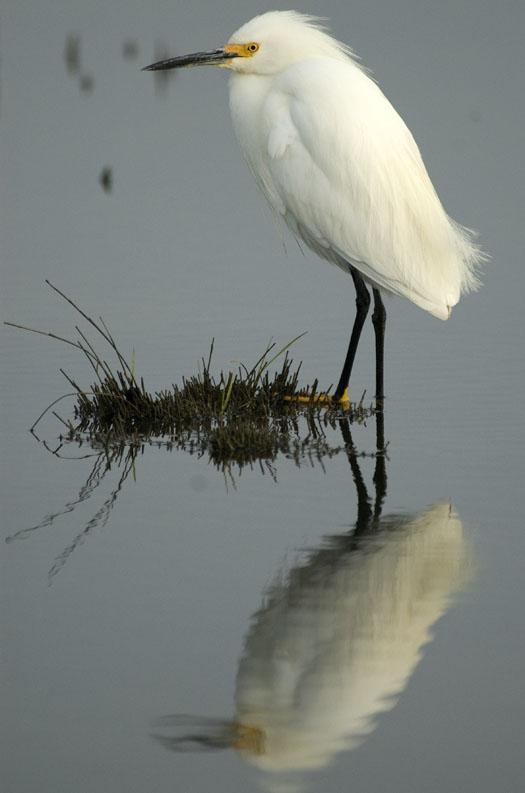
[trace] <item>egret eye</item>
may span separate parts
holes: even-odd
[[[260,45],[255,42],[253,42],[246,45],[246,49],[249,53],[253,54],[258,51]]]

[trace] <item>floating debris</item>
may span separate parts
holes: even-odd
[[[94,91],[95,81],[94,77],[91,73],[85,72],[81,73],[82,64],[81,61],[81,36],[74,34],[69,34],[66,39],[64,50],[64,59],[67,73],[71,76],[77,76],[80,90],[83,94],[90,94]]]
[[[133,39],[127,39],[123,42],[122,49],[122,55],[124,59],[129,60],[134,60],[138,58],[139,52],[139,45],[137,40]]]
[[[87,73],[80,76],[79,81],[79,86],[82,93],[89,94],[93,93],[95,82],[94,77],[90,74]]]
[[[81,44],[80,36],[71,34],[67,36],[64,51],[64,60],[68,74],[72,76],[78,74],[80,67],[80,42]]]
[[[113,169],[109,166],[105,166],[101,171],[99,175],[99,182],[104,192],[109,193],[113,190]]]
[[[169,83],[176,77],[176,70],[159,70],[154,72],[154,79],[155,91],[158,96],[166,95]],[[155,62],[163,60],[172,57],[170,49],[162,43],[157,43],[155,47]]]

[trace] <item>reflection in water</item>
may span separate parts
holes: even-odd
[[[75,392],[58,398],[44,409],[31,428],[31,435],[52,455],[63,460],[94,459],[90,472],[75,497],[68,499],[60,509],[46,515],[34,525],[18,530],[6,537],[7,543],[26,539],[41,529],[52,526],[59,518],[74,512],[77,507],[91,499],[101,488],[102,482],[119,472],[117,484],[69,545],[56,558],[49,572],[49,583],[61,571],[76,549],[83,544],[96,528],[106,526],[127,480],[136,481],[136,460],[148,447],[170,451],[181,450],[199,457],[208,456],[208,461],[223,475],[226,488],[232,485],[236,490],[238,478],[244,469],[255,469],[277,481],[276,459],[283,457],[293,461],[297,467],[319,465],[324,469],[324,458],[330,458],[347,450],[347,443],[333,445],[324,431],[336,428],[335,419],[306,412],[302,417],[292,414],[280,415],[278,419],[265,412],[256,421],[252,419],[245,421],[236,417],[232,422],[210,420],[206,423],[192,423],[169,436],[142,435],[136,432],[133,437],[126,436],[115,443],[110,443],[105,433],[86,434],[70,422],[66,422],[52,409],[64,399],[76,396]],[[36,430],[45,416],[51,411],[69,431],[53,444],[38,436]],[[369,413],[360,406],[345,419],[345,427],[354,418],[361,419]],[[80,451],[87,446],[89,451],[72,456],[66,452],[76,446]],[[33,331],[59,339],[55,334],[38,331]],[[76,342],[60,339],[76,346]],[[107,362],[100,360],[101,366],[107,366]],[[78,387],[68,378],[72,385]]]
[[[338,750],[354,748],[374,729],[377,714],[392,708],[420,659],[422,646],[431,639],[430,628],[447,608],[451,595],[464,583],[467,557],[461,522],[448,504],[438,504],[414,517],[392,517],[381,520],[376,532],[354,543],[346,537],[333,537],[303,564],[291,570],[284,580],[272,584],[247,636],[236,683],[236,718],[242,732],[235,745],[246,758],[267,770],[321,768]]]
[[[62,569],[76,549],[81,546],[96,529],[106,525],[115,506],[122,489],[130,474],[134,473],[135,462],[138,452],[138,448],[121,446],[112,450],[108,449],[98,453],[85,455],[84,457],[94,457],[95,461],[86,480],[75,497],[67,502],[61,509],[47,515],[35,525],[17,531],[5,538],[6,543],[28,539],[34,533],[44,528],[52,526],[58,518],[71,513],[80,505],[89,500],[104,481],[107,474],[114,468],[119,472],[117,484],[112,489],[109,495],[103,500],[102,504],[90,518],[82,529],[55,559],[48,573],[48,581],[51,585],[53,579]],[[45,447],[59,458],[62,442],[53,452],[44,441]],[[71,459],[84,459],[82,457]]]
[[[207,431],[203,428],[197,433],[192,428],[168,439],[151,437],[125,441],[107,446],[99,436],[96,443],[89,438],[89,452],[71,457],[63,452],[77,445],[80,451],[86,444],[84,436],[74,428],[67,438],[61,437],[55,448],[45,439],[39,438],[34,429],[46,413],[62,400],[61,396],[44,410],[31,429],[32,436],[52,455],[63,460],[94,459],[90,472],[78,492],[59,509],[46,515],[34,525],[20,529],[6,537],[6,543],[27,539],[39,530],[52,526],[58,519],[75,511],[77,507],[93,498],[105,480],[118,473],[117,483],[72,541],[56,558],[49,571],[49,583],[60,572],[75,550],[86,541],[96,528],[106,526],[127,480],[136,481],[136,459],[149,447],[169,451],[180,450],[201,457],[208,452],[208,461],[223,475],[226,488],[230,485],[237,489],[237,477],[246,468],[257,470],[277,481],[277,472],[273,462],[281,455],[293,460],[297,467],[319,465],[324,468],[323,460],[344,452],[345,446],[333,446],[325,435],[322,425],[312,417],[306,423],[306,435],[299,431],[299,424],[294,416],[279,421],[279,443],[274,445],[269,459],[260,456],[260,447],[254,449],[236,444],[227,445],[239,430],[238,423],[232,423],[230,436],[227,426],[213,427]],[[252,424],[251,440],[257,440],[257,430],[263,438],[268,435],[268,423],[266,415],[260,428]],[[222,445],[213,443],[218,430],[222,433]],[[224,445],[230,456],[225,459]]]
[[[381,506],[386,490],[385,459],[380,415],[375,477],[376,502],[370,503],[347,425],[341,424],[358,498],[358,517],[352,532],[329,537],[300,563],[276,578],[265,594],[261,608],[253,616],[236,677],[235,716],[231,722],[175,716],[161,718],[155,737],[165,746],[177,752],[195,748],[234,748],[244,759],[266,771],[279,772],[265,779],[271,789],[281,789],[290,772],[322,768],[339,752],[357,747],[376,726],[377,715],[392,708],[421,658],[423,646],[432,639],[431,628],[448,607],[453,596],[470,576],[471,563],[461,521],[449,503],[438,503],[417,514],[381,517]]]

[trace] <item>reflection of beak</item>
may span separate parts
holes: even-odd
[[[205,52],[200,52],[172,58],[159,61],[148,66],[144,67],[143,71],[169,70],[169,69],[201,65],[221,65],[222,62],[233,58],[238,57],[238,53],[221,48],[216,50]]]

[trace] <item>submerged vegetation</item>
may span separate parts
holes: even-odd
[[[340,406],[318,401],[319,389],[317,381],[306,389],[299,389],[300,364],[295,367],[288,350],[300,336],[279,349],[272,343],[252,366],[240,365],[236,371],[212,373],[213,342],[197,373],[163,391],[151,392],[135,371],[135,366],[126,359],[103,319],[95,320],[55,286],[47,282],[50,287],[73,307],[87,325],[86,329],[75,326],[76,338],[68,339],[51,333],[8,322],[18,328],[42,334],[77,348],[89,364],[94,380],[89,388],[81,387],[66,371],[60,370],[73,390],[54,401],[39,417],[32,428],[33,433],[43,417],[51,411],[64,426],[60,441],[89,442],[93,447],[107,449],[123,445],[136,445],[156,439],[194,453],[206,454],[218,467],[236,463],[241,467],[259,460],[272,461],[280,453],[295,456],[306,453],[322,456],[331,452],[324,439],[323,426],[335,426],[343,410]],[[343,408],[346,421],[364,421],[374,410],[364,406],[362,398],[360,403]],[[67,397],[74,398],[73,417],[65,418],[57,413],[55,405]],[[299,432],[299,421],[306,424],[306,433]],[[273,372],[271,368],[278,360],[281,367]]]

